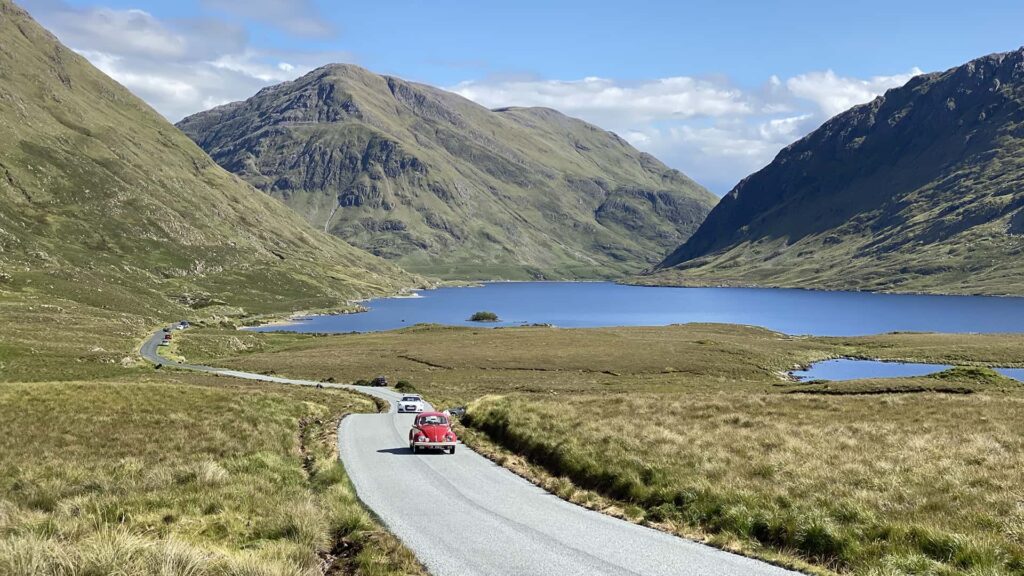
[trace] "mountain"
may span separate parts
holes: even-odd
[[[9,0],[0,0],[0,201],[0,303],[34,300],[44,306],[59,299],[102,310],[132,311],[157,319],[212,305],[238,312],[278,312],[343,304],[347,299],[396,291],[417,281],[395,266],[312,228],[291,210],[219,167],[194,143],[135,96],[64,46]]]
[[[264,89],[249,99],[184,118],[178,125],[222,166],[295,209],[314,225],[413,271],[454,278],[590,278],[618,276],[651,266],[692,233],[717,199],[683,174],[638,151],[616,135],[546,108],[515,108],[489,110],[455,94],[347,65],[328,65],[290,82]]]
[[[769,166],[741,181],[718,205],[692,237],[670,255],[641,283],[755,285],[840,289],[1024,295],[1024,48],[1020,51],[990,55],[945,72],[922,75],[872,101],[838,115],[806,137],[784,149]]]

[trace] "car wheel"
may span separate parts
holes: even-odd
[[[449,449],[449,453],[454,455],[456,448],[455,446],[451,446]]]

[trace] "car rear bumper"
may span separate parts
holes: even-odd
[[[424,448],[428,449],[433,448],[447,448],[451,447],[456,446],[457,442],[452,441],[450,442],[414,442],[413,446],[417,448]]]

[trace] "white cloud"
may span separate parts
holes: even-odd
[[[195,18],[187,20],[163,20],[139,9],[84,8],[72,6],[60,0],[29,0],[26,4],[32,15],[53,32],[66,44],[84,56],[100,69],[142,98],[171,121],[176,121],[187,115],[221,104],[246,98],[266,86],[295,78],[323,64],[350,59],[350,55],[341,53],[265,51],[252,46],[244,27],[219,18]],[[273,1],[258,2],[263,15],[271,14]],[[298,3],[294,12],[297,17],[304,15],[303,3]]]
[[[878,76],[865,80],[838,76],[831,70],[809,73],[796,76],[786,81],[786,87],[795,97],[815,102],[826,117],[831,117],[857,104],[867,102],[891,87],[903,85],[913,77],[922,73],[920,69],[915,67],[909,73],[889,76]]]
[[[297,67],[284,62],[268,63],[260,61],[260,54],[250,49],[240,54],[229,54],[223,55],[214,60],[203,63],[218,69],[230,71],[253,78],[265,83],[277,83],[294,78]]]
[[[617,121],[649,121],[657,119],[747,114],[752,111],[741,91],[708,81],[685,77],[671,77],[630,85],[617,83],[613,80],[597,77],[588,77],[577,81],[541,80],[518,80],[495,82],[465,81],[452,88],[454,92],[489,107],[515,106],[540,106],[587,115],[611,116]]]
[[[97,51],[106,51],[115,50],[133,53],[143,56],[162,58],[178,58],[185,55],[187,42],[186,38],[168,29],[149,13],[138,9],[114,10],[105,7],[82,11],[66,9],[54,12],[50,19],[53,27],[61,30],[61,37],[67,42],[72,44],[86,42],[90,44],[90,48]]]
[[[591,77],[580,80],[502,79],[461,82],[449,89],[491,108],[510,106],[542,106],[556,109],[618,133],[638,148],[651,153],[719,193],[724,193],[743,177],[763,167],[784,147],[808,133],[828,118],[854,105],[869,101],[889,88],[901,85],[922,71],[915,68],[905,74],[874,77],[866,80],[839,76],[832,71],[812,72],[786,79],[771,75],[763,86],[750,90],[740,89],[721,79],[674,77],[635,83],[621,83],[610,79]]]
[[[291,78],[295,73],[280,73],[276,76],[267,72],[276,68],[247,60],[242,56],[227,63],[222,60],[207,62],[188,61],[182,62],[165,62],[158,66],[151,66],[137,59],[88,50],[79,50],[79,52],[105,73],[119,82],[171,120],[175,121],[189,114],[248,97],[267,84],[279,82]]]

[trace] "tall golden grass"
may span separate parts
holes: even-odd
[[[138,380],[17,384],[0,384],[0,574],[69,576],[114,575],[233,575],[302,576],[322,575],[328,566],[370,576],[421,573],[413,556],[378,526],[358,502],[335,453],[335,425],[347,412],[375,410],[372,401],[339,391],[233,384],[230,380],[188,376],[165,376]]]
[[[343,381],[381,372],[408,381],[437,405],[471,402],[467,424],[556,479],[551,484],[561,496],[577,500],[576,493],[604,497],[629,516],[682,534],[696,534],[729,548],[822,571],[868,575],[923,574],[1004,575],[1024,572],[1024,388],[985,369],[956,369],[939,377],[860,381],[847,384],[801,385],[784,380],[784,372],[798,364],[843,355],[900,358],[970,365],[1019,363],[1024,336],[894,334],[859,338],[793,337],[755,328],[715,325],[689,325],[672,327],[565,330],[547,328],[471,329],[416,327],[393,333],[322,337],[279,334],[264,336],[211,331],[195,333],[179,344],[185,356],[239,368]]]

